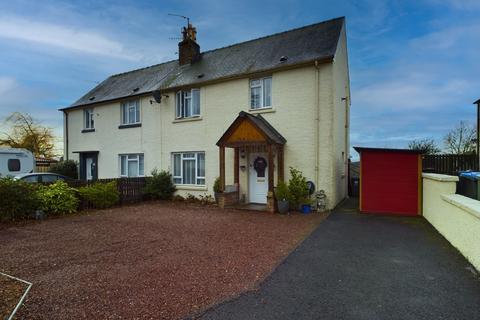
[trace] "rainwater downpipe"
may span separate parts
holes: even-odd
[[[320,69],[318,60],[315,60],[314,64],[316,69],[316,115],[315,122],[316,120],[315,139],[315,184],[317,187],[317,189],[320,188],[319,175],[319,159],[320,145],[319,147],[320,140],[319,136],[320,130],[320,77],[319,72],[320,74]]]
[[[68,129],[69,131],[68,124],[68,113],[65,109],[64,111],[64,154],[64,160],[68,160],[69,158],[69,141],[68,136],[69,138],[69,134]]]

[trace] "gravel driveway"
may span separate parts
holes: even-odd
[[[17,314],[19,319],[176,319],[201,310],[212,304],[254,287],[261,280],[302,240],[319,224],[323,217],[319,215],[303,216],[299,215],[283,216],[264,213],[190,206],[158,202],[101,211],[18,226],[0,227],[0,271],[25,279],[34,283],[24,305]]]
[[[203,315],[202,319],[242,320],[247,319],[275,320],[288,319],[330,319],[373,320],[444,319],[467,320],[480,319],[480,278],[472,270],[472,266],[434,229],[422,218],[383,217],[356,213],[354,202],[349,202],[323,222],[276,270],[261,286],[259,290],[246,293],[237,299],[213,308]]]

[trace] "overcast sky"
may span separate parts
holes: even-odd
[[[170,60],[176,58],[177,41],[168,38],[180,36],[180,29],[184,22],[166,13],[178,13],[189,16],[198,31],[198,41],[203,51],[341,16],[346,16],[351,84],[352,88],[351,145],[390,147],[405,147],[411,139],[432,137],[440,143],[445,133],[462,119],[474,123],[475,109],[471,103],[480,97],[480,0],[340,1],[299,1],[98,1],[91,0],[75,1],[12,1],[0,0],[0,118],[14,111],[25,111],[52,127],[61,136],[62,114],[56,109],[69,105],[109,75]]]

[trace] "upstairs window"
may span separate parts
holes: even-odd
[[[266,78],[254,79],[250,80],[250,108],[253,109],[271,108],[272,104],[272,98],[271,94],[272,84],[272,77],[264,77]]]
[[[93,109],[85,109],[84,112],[84,129],[90,130],[88,129],[94,129],[94,116]]]
[[[122,115],[121,120],[123,125],[136,124],[141,122],[140,115],[140,107],[138,99],[133,101],[129,101],[129,102],[122,103],[121,108]]]
[[[199,117],[200,115],[200,89],[192,89],[187,91],[180,91],[176,93],[176,119],[188,118]]]

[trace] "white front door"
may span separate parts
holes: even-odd
[[[85,160],[86,172],[86,179],[88,180],[92,180],[93,178],[93,170],[92,166],[93,162],[93,158],[89,157],[88,156]]]
[[[251,153],[249,156],[249,201],[252,203],[258,203],[265,204],[267,203],[268,183],[268,167],[267,154],[263,153]]]

